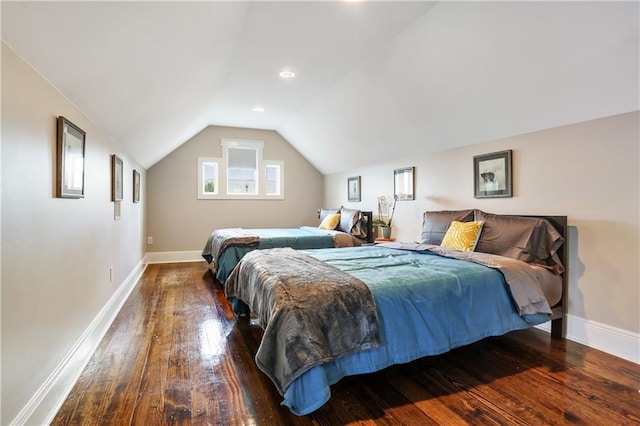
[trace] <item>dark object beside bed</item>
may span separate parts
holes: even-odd
[[[424,356],[438,354],[492,335],[498,335],[552,320],[552,336],[562,338],[564,331],[563,316],[566,297],[565,248],[562,243],[566,234],[566,216],[544,217],[492,215],[472,209],[473,217],[466,212],[464,218],[481,217],[499,227],[488,226],[487,241],[490,250],[522,250],[518,257],[532,258],[527,262],[495,254],[457,252],[431,245],[386,244],[382,246],[350,248],[339,250],[311,250],[304,253],[327,263],[328,270],[338,268],[363,281],[370,289],[374,297],[379,320],[380,346],[332,357],[317,356],[315,350],[304,345],[286,345],[284,341],[296,341],[298,333],[313,342],[324,341],[322,334],[309,338],[304,331],[289,335],[290,326],[280,327],[273,331],[264,313],[294,310],[299,303],[294,298],[273,296],[282,292],[281,282],[288,282],[290,278],[280,276],[281,267],[274,267],[263,261],[265,257],[274,257],[285,262],[291,255],[285,248],[249,253],[234,270],[225,287],[228,297],[237,297],[247,303],[257,315],[262,326],[272,331],[265,334],[256,358],[259,367],[272,378],[284,398],[284,403],[296,414],[302,415],[313,411],[325,403],[330,395],[329,386],[347,375],[367,373]],[[520,230],[514,235],[505,234],[500,228],[506,220]],[[306,311],[304,321],[293,328],[305,330],[306,321],[314,322],[316,317]],[[451,217],[461,218],[460,212],[452,212]],[[498,242],[494,238],[496,229],[501,236]],[[308,299],[304,306],[315,306]],[[522,233],[531,233],[530,237],[522,238]],[[327,349],[323,345],[319,353],[325,353]],[[323,325],[309,328],[322,330]],[[446,215],[437,215],[440,222]],[[303,286],[313,285],[303,280]],[[297,365],[293,372],[290,365]]]

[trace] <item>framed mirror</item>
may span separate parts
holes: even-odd
[[[59,198],[84,198],[84,192],[85,149],[86,133],[63,116],[57,117],[57,161],[56,184],[56,196]]]
[[[405,167],[405,168],[394,169],[394,198],[399,201],[405,201],[414,200],[414,167]]]

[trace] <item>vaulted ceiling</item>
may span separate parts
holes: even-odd
[[[393,159],[403,159],[451,148],[639,109],[639,2],[263,2],[2,2],[2,40],[101,127],[130,155],[147,169],[209,124],[277,130],[322,173],[333,173]],[[286,81],[277,74],[284,69],[294,70],[297,77]]]

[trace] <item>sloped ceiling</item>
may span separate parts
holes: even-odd
[[[146,169],[207,126],[218,125],[273,129],[280,133],[324,174],[333,173],[384,161],[427,155],[432,152],[639,109],[639,2],[107,2],[2,2],[2,40],[100,126]],[[277,73],[284,68],[297,72],[294,80],[282,80]],[[265,112],[251,111],[260,105]]]

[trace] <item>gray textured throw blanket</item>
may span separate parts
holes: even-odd
[[[314,366],[354,352],[380,346],[378,322],[374,299],[368,287],[360,280],[320,261],[289,248],[277,248],[266,250],[257,250],[246,254],[225,283],[225,291],[228,298],[236,297],[248,304],[264,331],[262,341],[256,355],[256,362],[259,368],[271,378],[281,395],[295,379]]]
[[[202,252],[202,256],[208,263],[212,264],[212,268],[217,268],[217,262],[220,255],[228,246],[233,245],[247,246],[256,245],[260,242],[260,237],[241,228],[227,228],[216,230],[210,235]]]

